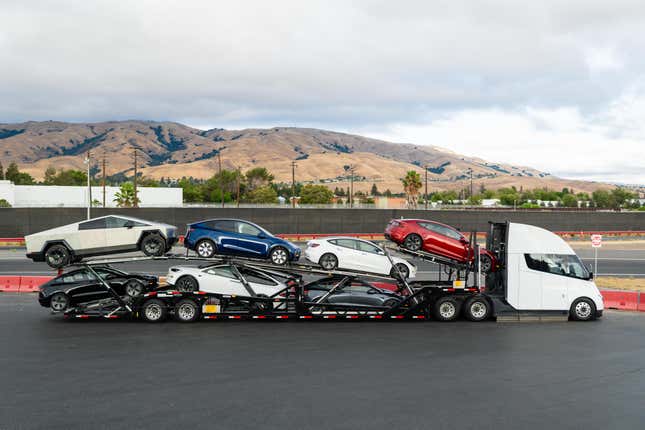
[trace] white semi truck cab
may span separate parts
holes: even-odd
[[[494,312],[498,320],[547,319],[559,319],[567,317],[578,320],[590,320],[601,316],[604,308],[602,297],[593,279],[593,274],[589,272],[572,248],[558,235],[539,227],[509,222],[503,223],[491,223],[487,241],[487,248],[494,253],[498,261],[499,269],[488,274],[486,280],[486,294],[493,303]]]

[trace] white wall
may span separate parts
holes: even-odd
[[[86,207],[88,200],[88,188],[81,186],[50,186],[28,185],[15,185],[9,181],[0,181],[0,199],[5,199],[14,207]],[[138,194],[140,201],[139,207],[180,207],[183,203],[183,192],[182,188],[152,187],[138,187]],[[106,207],[116,207],[114,200],[115,194],[119,191],[119,187],[108,187],[106,189]],[[103,196],[103,188],[99,186],[92,186],[92,199],[99,202],[98,208],[102,206]]]

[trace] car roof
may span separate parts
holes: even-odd
[[[403,219],[393,219],[393,221],[398,221],[419,222],[425,222],[443,226],[451,229],[452,230],[459,232],[459,230],[452,226],[436,221],[429,220],[425,219],[407,219],[401,218]]]
[[[345,239],[349,239],[366,242],[374,244],[375,243],[371,241],[366,239],[359,238],[348,236],[332,236],[328,237],[323,237],[318,239],[322,240],[326,240]]]

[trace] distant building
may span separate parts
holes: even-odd
[[[86,207],[88,200],[88,188],[84,186],[54,186],[32,185],[16,185],[6,180],[0,180],[0,199],[4,199],[14,207]],[[181,207],[183,203],[183,188],[153,187],[138,187],[139,207]],[[103,186],[91,186],[92,198],[95,207],[101,207],[103,200]],[[106,207],[117,207],[114,201],[116,194],[120,188],[106,185]]]

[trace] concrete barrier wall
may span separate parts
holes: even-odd
[[[488,221],[503,221],[507,220],[540,226],[553,231],[572,231],[645,230],[645,212],[553,212],[433,210],[429,211],[362,209],[302,209],[268,208],[142,208],[138,209],[92,209],[92,217],[113,214],[123,214],[150,220],[162,221],[179,227],[182,234],[187,223],[209,218],[226,217],[246,219],[259,224],[274,233],[382,233],[386,224],[391,218],[421,218],[434,220],[458,227],[465,231],[475,230],[488,231]],[[85,219],[86,210],[81,208],[0,208],[0,237],[20,237],[36,232]]]

